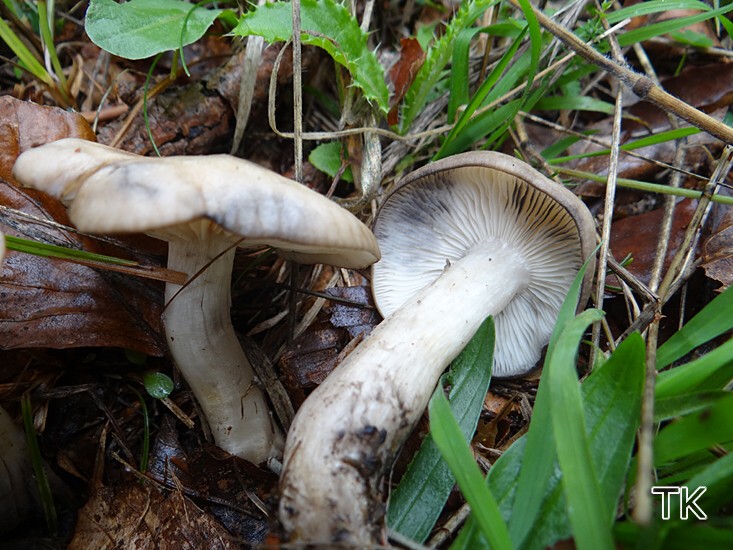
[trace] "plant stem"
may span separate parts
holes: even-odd
[[[231,240],[214,235],[190,241],[179,239],[170,242],[168,268],[197,275],[184,287],[170,283],[166,285],[166,308],[163,317],[168,343],[175,362],[193,392],[205,415],[217,445],[224,450],[258,464],[278,454],[281,436],[274,424],[262,392],[254,380],[254,372],[236,337],[230,318],[230,282],[235,250]]]

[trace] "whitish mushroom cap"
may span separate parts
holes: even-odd
[[[23,184],[52,194],[68,205],[70,219],[80,230],[97,233],[145,232],[166,240],[185,237],[198,238],[209,232],[229,233],[233,242],[244,236],[241,246],[271,245],[289,258],[308,263],[326,263],[343,267],[364,268],[379,259],[379,249],[372,232],[353,215],[313,190],[253,163],[227,155],[170,157],[158,158],[142,157],[84,140],[68,138],[23,152],[13,168],[15,178]]]
[[[496,318],[496,344],[493,374],[500,377],[516,376],[532,369],[548,341],[561,305],[583,261],[592,254],[595,246],[595,231],[591,214],[574,194],[513,157],[496,152],[473,152],[454,156],[430,164],[405,177],[396,191],[386,200],[379,213],[374,228],[383,257],[374,267],[372,283],[376,304],[383,316],[388,316],[419,291],[440,276],[448,262],[455,263],[477,244],[489,240],[501,240],[513,247],[525,263],[530,275],[530,284]],[[590,268],[584,284],[583,299],[588,300]]]

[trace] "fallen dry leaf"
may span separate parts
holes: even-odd
[[[388,125],[394,125],[398,123],[398,111],[399,105],[425,60],[426,55],[416,38],[400,38],[401,47],[399,60],[390,68],[389,75],[394,87],[394,94],[391,101],[392,105],[388,115]]]
[[[731,206],[715,203],[713,207],[710,225],[710,235],[702,245],[702,265],[708,278],[722,283],[722,291],[733,283],[733,210]],[[722,187],[719,194],[727,196],[731,196],[731,190],[726,187]]]
[[[163,355],[165,348],[160,329],[162,288],[134,278],[53,259],[13,251],[9,251],[0,273],[0,349],[43,347],[58,348],[89,346],[109,346],[129,348],[151,355]],[[6,234],[80,250],[120,256],[122,250],[112,250],[95,240],[45,224],[45,220],[69,225],[65,209],[60,202],[41,193],[19,187],[6,178],[0,181],[0,205],[7,207],[0,210],[0,230]],[[11,170],[15,155],[33,146],[69,136],[88,138],[93,137],[86,122],[78,115],[56,108],[43,107],[9,98],[0,98],[0,109],[3,113],[0,128],[1,157],[0,166],[3,171]],[[22,214],[31,215],[40,221],[25,218]],[[128,251],[124,257],[137,260]]]
[[[733,65],[725,63],[687,69],[678,76],[665,80],[662,85],[668,92],[699,109],[722,120],[733,97]],[[624,112],[625,116],[622,126],[622,143],[659,133],[672,128],[667,113],[649,102],[642,101],[628,107]],[[710,152],[704,149],[719,150],[721,146],[720,141],[702,132],[687,138],[686,169],[692,169],[709,158]],[[623,153],[619,157],[619,178],[644,179],[662,170],[660,166]],[[670,164],[674,162],[676,147],[675,142],[669,141],[634,150],[634,152],[647,158]],[[582,171],[604,175],[608,172],[608,156],[580,159],[573,168]],[[597,138],[610,142],[612,119],[607,118],[591,126]],[[603,196],[604,185],[590,182],[579,187],[578,193],[585,196]],[[602,150],[600,146],[585,142],[580,142],[571,148],[571,154],[579,154]]]
[[[12,180],[12,168],[19,153],[36,146],[67,137],[75,137],[95,141],[95,136],[88,123],[79,115],[59,108],[41,106],[34,103],[22,101],[9,96],[1,96],[0,101],[0,177],[6,180]]]
[[[240,547],[219,523],[179,492],[172,492],[167,496],[153,487],[141,485],[137,480],[113,487],[103,487],[96,491],[79,513],[75,534],[68,547],[69,550],[85,550],[91,548],[102,550],[124,548],[149,548],[179,550],[187,548],[228,549],[236,550]]]
[[[646,284],[651,280],[651,271],[656,255],[656,251],[663,214],[663,209],[660,208],[641,214],[614,221],[611,231],[610,247],[614,257],[621,262],[626,256],[630,256],[634,259],[626,268]],[[664,265],[666,269],[679,248],[685,231],[690,221],[696,207],[696,202],[686,198],[675,205],[674,219]],[[618,285],[614,280],[611,284]]]

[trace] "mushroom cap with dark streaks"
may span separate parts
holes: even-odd
[[[579,198],[570,191],[516,158],[496,152],[470,152],[430,163],[405,177],[383,204],[374,226],[382,254],[381,260],[373,266],[373,288],[376,305],[385,318],[440,275],[448,264],[458,261],[480,243],[489,240],[499,240],[509,244],[523,260],[530,274],[530,283],[496,318],[496,343],[493,374],[499,377],[517,376],[531,370],[540,357],[542,348],[547,344],[561,305],[575,276],[585,260],[593,255],[595,247],[595,227],[591,214]],[[583,282],[581,304],[587,301],[593,269],[590,265]],[[482,274],[476,274],[477,284]]]

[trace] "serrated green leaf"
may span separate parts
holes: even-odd
[[[367,100],[376,102],[382,112],[387,113],[389,109],[388,97],[389,93],[385,81],[385,73],[374,52],[369,49],[367,42],[368,36],[344,6],[332,0],[301,0],[301,39],[303,43],[323,48],[338,63],[346,68],[352,76],[354,85],[362,89]],[[275,2],[265,4],[244,14],[232,34],[239,36],[258,35],[271,43],[285,41],[292,37],[292,8],[290,2]]]
[[[413,540],[422,543],[430,533],[455,483],[455,478],[450,471],[431,435],[427,435],[397,488],[390,495],[388,514],[388,527]],[[449,396],[451,411],[458,421],[464,441],[468,441],[474,433],[491,377],[491,368],[493,363],[494,331],[493,319],[489,318],[482,325],[458,358],[454,361],[450,371],[444,378],[449,379],[451,388]]]
[[[452,56],[455,41],[460,33],[472,25],[489,6],[496,4],[499,0],[469,0],[462,4],[456,14],[446,28],[441,38],[427,51],[425,60],[403,100],[402,117],[400,128],[403,133],[407,132],[415,118],[424,108],[430,93],[434,90]]]
[[[133,0],[120,4],[112,0],[91,0],[85,19],[85,29],[90,39],[101,48],[115,55],[128,59],[144,59],[165,51],[177,49],[200,39],[223,10],[200,7],[182,0]]]

